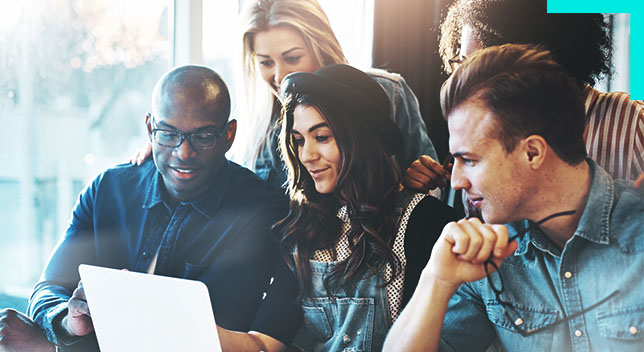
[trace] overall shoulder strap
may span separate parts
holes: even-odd
[[[400,192],[396,200],[396,213],[395,222],[397,225],[398,233],[403,233],[405,232],[408,220],[413,210],[419,202],[428,195],[405,189]]]

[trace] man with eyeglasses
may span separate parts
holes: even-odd
[[[147,115],[145,121],[152,144],[153,159],[140,166],[119,165],[100,174],[81,194],[65,236],[55,249],[29,302],[28,313],[52,343],[65,350],[90,351],[98,349],[82,286],[79,282],[78,265],[84,263],[202,281],[208,286],[217,323],[223,328],[240,331],[248,330],[267,287],[278,256],[277,244],[269,233],[271,227],[280,217],[286,205],[279,190],[270,188],[250,171],[226,159],[225,154],[232,145],[236,130],[236,120],[229,120],[230,100],[227,86],[213,70],[199,66],[183,66],[171,70],[162,77],[154,88],[152,113]],[[10,341],[28,351],[54,350],[54,345],[43,342],[43,336],[33,324],[17,312],[5,311],[0,317],[5,328],[0,334],[0,351],[11,350]],[[181,304],[181,296],[168,304]]]
[[[582,92],[548,52],[529,45],[504,45],[478,51],[458,68],[441,89],[441,105],[450,130],[450,149],[455,158],[451,180],[452,188],[466,190],[475,206],[481,211],[485,224],[476,218],[448,224],[434,248],[413,297],[391,329],[385,345],[387,351],[405,350],[484,351],[493,343],[504,351],[642,351],[644,342],[644,194],[633,188],[633,181],[616,181],[592,160],[587,158],[583,140],[584,112]]]

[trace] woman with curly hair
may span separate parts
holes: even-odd
[[[640,175],[644,176],[644,104],[640,101],[631,100],[629,94],[621,92],[603,93],[592,87],[599,78],[610,71],[611,43],[608,24],[602,14],[557,14],[547,13],[547,0],[457,0],[451,6],[441,26],[439,53],[443,61],[445,71],[451,74],[456,66],[479,49],[509,43],[539,44],[551,51],[556,61],[564,67],[576,80],[585,97],[586,125],[584,136],[588,156],[604,168],[616,179],[635,180]],[[406,184],[437,184],[429,179],[438,175],[446,175],[450,173],[434,160],[424,157],[424,163],[415,162],[406,175]],[[466,211],[469,216],[476,216],[479,212],[466,202]]]
[[[313,73],[295,73],[286,77],[280,86],[285,102],[282,112],[280,146],[288,172],[289,213],[277,226],[281,234],[281,246],[284,262],[276,271],[274,280],[258,313],[250,333],[220,332],[223,347],[245,350],[282,350],[293,341],[293,346],[308,351],[333,351],[351,349],[366,351],[381,350],[387,331],[411,296],[433,246],[447,222],[456,219],[453,210],[431,196],[401,189],[400,174],[391,157],[404,144],[404,137],[388,115],[389,103],[386,93],[376,81],[365,73],[350,66],[339,64],[326,66]]]

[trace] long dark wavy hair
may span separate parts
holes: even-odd
[[[323,98],[307,94],[286,96],[282,113],[280,143],[281,153],[288,170],[288,190],[290,198],[290,209],[288,215],[276,225],[282,232],[281,245],[282,255],[296,275],[300,286],[300,297],[306,296],[311,288],[311,273],[310,260],[316,250],[329,249],[335,253],[335,246],[341,236],[341,223],[336,214],[340,205],[347,205],[351,226],[348,236],[351,253],[347,259],[337,264],[323,285],[330,293],[342,287],[346,290],[353,289],[358,281],[377,273],[388,263],[395,273],[385,283],[392,281],[401,272],[400,261],[392,250],[395,237],[395,198],[400,189],[400,174],[394,161],[384,150],[380,141],[365,123],[352,116],[350,112]],[[299,159],[297,148],[293,145],[292,134],[295,108],[300,105],[315,108],[324,117],[332,132],[341,155],[341,159],[336,186],[331,194],[321,194],[316,191],[314,181]]]

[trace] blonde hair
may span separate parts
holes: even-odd
[[[331,64],[346,63],[346,59],[326,15],[317,0],[249,0],[241,16],[242,22],[241,59],[243,71],[240,76],[244,83],[241,87],[243,91],[238,96],[241,101],[238,105],[241,113],[240,132],[251,139],[245,143],[239,143],[235,153],[243,164],[252,169],[255,169],[255,162],[261,150],[262,146],[266,144],[271,129],[273,110],[276,104],[280,104],[273,92],[260,76],[254,57],[254,39],[256,34],[279,26],[290,28],[300,35],[320,67]]]

